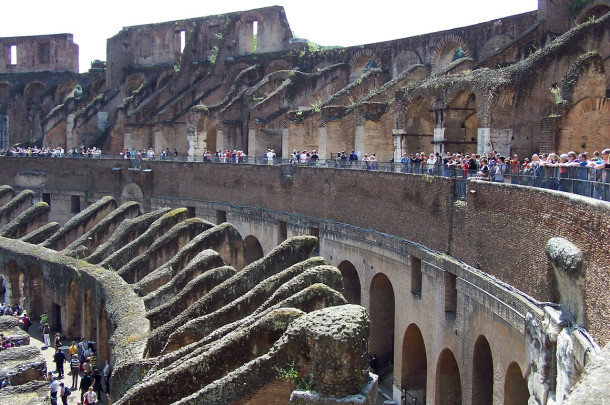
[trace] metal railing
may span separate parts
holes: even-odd
[[[103,155],[98,156],[75,154],[64,154],[63,156],[31,155],[20,154],[12,155],[6,153],[1,156],[78,159],[112,159],[128,160],[130,168],[142,168],[143,162],[151,161],[164,162],[189,162],[205,164],[247,164],[280,166],[282,176],[293,176],[294,166],[391,172],[455,178],[455,196],[461,199],[466,199],[467,179],[473,177],[485,180],[567,192],[610,202],[610,169],[597,169],[587,166],[530,166],[506,164],[502,173],[496,173],[496,167],[490,166],[488,171],[464,169],[460,166],[450,166],[442,164],[412,163],[405,164],[389,162],[354,161],[338,159],[300,161],[292,159],[243,156],[215,157],[173,155],[150,158],[146,157],[138,158],[115,155]]]

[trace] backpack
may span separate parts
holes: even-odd
[[[71,395],[72,392],[71,391],[68,387],[64,387],[64,396],[66,396],[66,397],[70,395]]]

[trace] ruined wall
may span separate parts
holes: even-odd
[[[50,35],[15,37],[6,37],[0,38],[0,74],[5,73],[18,73],[48,71],[69,71],[78,72],[79,60],[78,45],[74,43],[72,34],[56,34]],[[11,47],[16,47],[15,60],[11,56]]]

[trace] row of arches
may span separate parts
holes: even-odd
[[[417,324],[411,322],[406,329],[402,341],[400,376],[393,376],[394,384],[400,383],[401,395],[406,399],[406,403],[427,403],[426,398],[430,396],[428,390],[433,389],[436,404],[453,404],[458,405],[463,403],[463,376],[464,372],[450,348],[443,348],[434,363],[430,361],[434,356],[430,354],[433,349],[427,345],[421,330]],[[391,280],[384,273],[377,273],[372,278],[369,290],[369,312],[371,320],[371,329],[369,351],[377,355],[380,376],[393,372],[395,359],[394,352],[395,342],[396,302],[394,290]],[[495,375],[493,357],[489,342],[484,335],[479,335],[475,342],[471,363],[467,361],[461,363],[472,364],[471,378],[472,396],[471,404],[490,405],[494,402],[494,391],[498,389],[494,385],[498,383]],[[529,392],[520,367],[516,362],[511,362],[505,374],[503,390],[504,404],[528,404]],[[358,273],[354,265],[348,261],[342,261],[338,267],[344,279],[344,295],[348,302],[355,304],[361,304],[361,285]],[[430,364],[436,364],[432,374],[428,369]],[[428,377],[434,377],[433,385],[429,383]]]

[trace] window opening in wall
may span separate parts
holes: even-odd
[[[183,30],[181,31],[180,32],[180,52],[182,53],[184,49],[185,45],[185,31]]]
[[[277,244],[281,243],[287,239],[287,225],[286,221],[278,221],[278,239]]]
[[[311,236],[315,236],[318,240],[315,247],[313,252],[312,253],[313,256],[318,256],[320,251],[319,247],[320,245],[319,240],[319,228],[315,227],[310,227],[309,230],[309,235]]]
[[[44,64],[50,63],[50,44],[48,43],[43,43],[41,44],[40,45],[40,62]]]
[[[445,312],[456,312],[457,304],[457,293],[456,282],[457,276],[449,272],[445,271],[443,274],[444,279],[445,307]]]
[[[51,208],[51,200],[50,193],[42,193],[42,201],[48,204],[49,208]]]
[[[78,195],[72,195],[71,198],[71,213],[76,214],[76,213],[80,213],[81,210],[80,205],[80,196]]]
[[[252,28],[253,48],[253,53],[257,53],[258,41],[258,23],[256,20],[252,22]]]
[[[227,215],[226,211],[222,210],[216,210],[216,222],[218,225],[223,223],[227,222]]]
[[[411,258],[411,293],[420,297],[421,297],[422,283],[421,259],[413,256]]]
[[[17,63],[17,46],[15,45],[11,45],[10,48],[10,64],[12,65],[16,65]]]

